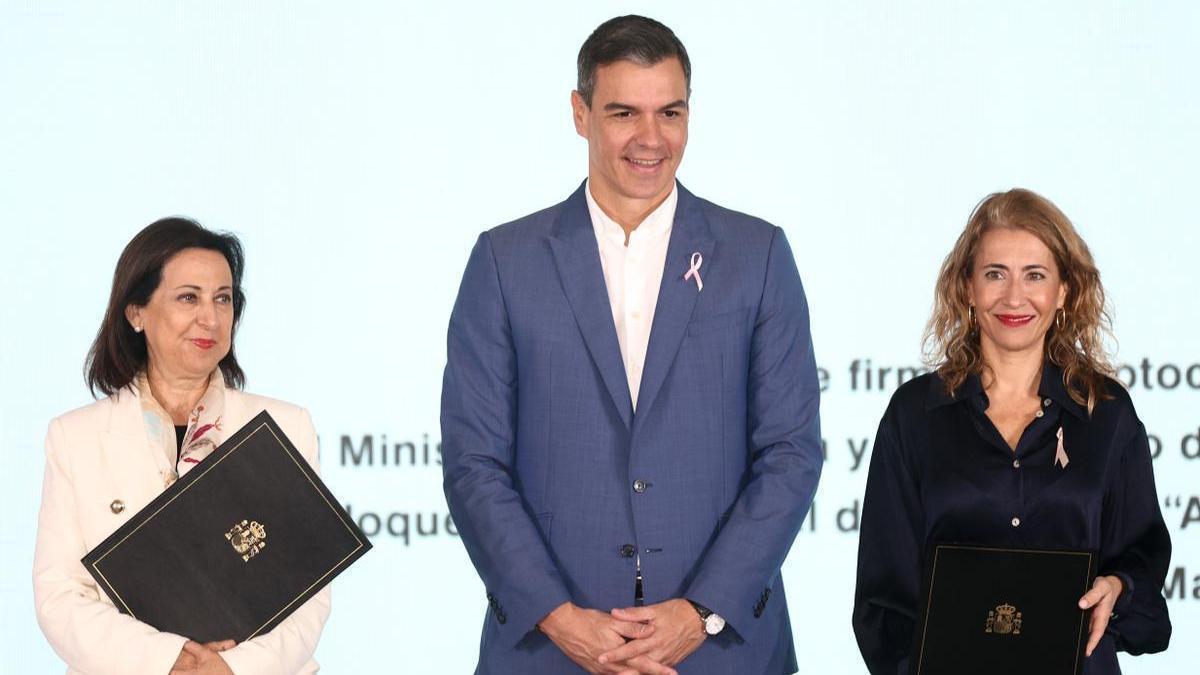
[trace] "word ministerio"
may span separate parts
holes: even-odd
[[[340,462],[342,466],[366,467],[385,466],[440,467],[442,463],[442,447],[440,442],[431,442],[428,434],[422,434],[420,441],[389,441],[387,435],[363,434],[357,445],[350,435],[342,434],[340,438]]]

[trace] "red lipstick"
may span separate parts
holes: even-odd
[[[192,343],[199,348],[205,350],[211,349],[216,344],[216,340],[197,338],[191,340]]]
[[[999,314],[995,316],[1004,326],[1015,328],[1025,326],[1033,320],[1034,316],[1030,315]]]

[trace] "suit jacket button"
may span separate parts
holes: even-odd
[[[644,493],[648,485],[644,480],[639,479],[634,481],[633,486],[633,490],[637,493]]]
[[[125,508],[125,505],[123,501],[118,499],[112,501],[110,505],[110,509],[113,514],[119,514],[123,512]]]
[[[620,556],[625,558],[629,558],[633,557],[636,551],[635,547],[631,544],[625,544],[620,547],[619,552]]]

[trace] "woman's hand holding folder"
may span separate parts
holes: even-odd
[[[1093,608],[1089,624],[1089,636],[1085,651],[1085,656],[1090,656],[1104,634],[1110,619],[1113,615],[1113,610],[1124,586],[1120,578],[1116,576],[1098,576],[1093,583],[1093,588],[1080,599],[1079,604],[1081,609]]]

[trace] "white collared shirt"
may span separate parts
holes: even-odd
[[[598,243],[601,262],[633,406],[636,410],[643,369],[678,198],[678,188],[674,186],[668,197],[630,233],[627,245],[625,233],[621,226],[606,215],[593,198],[589,182],[585,193],[590,216]]]

